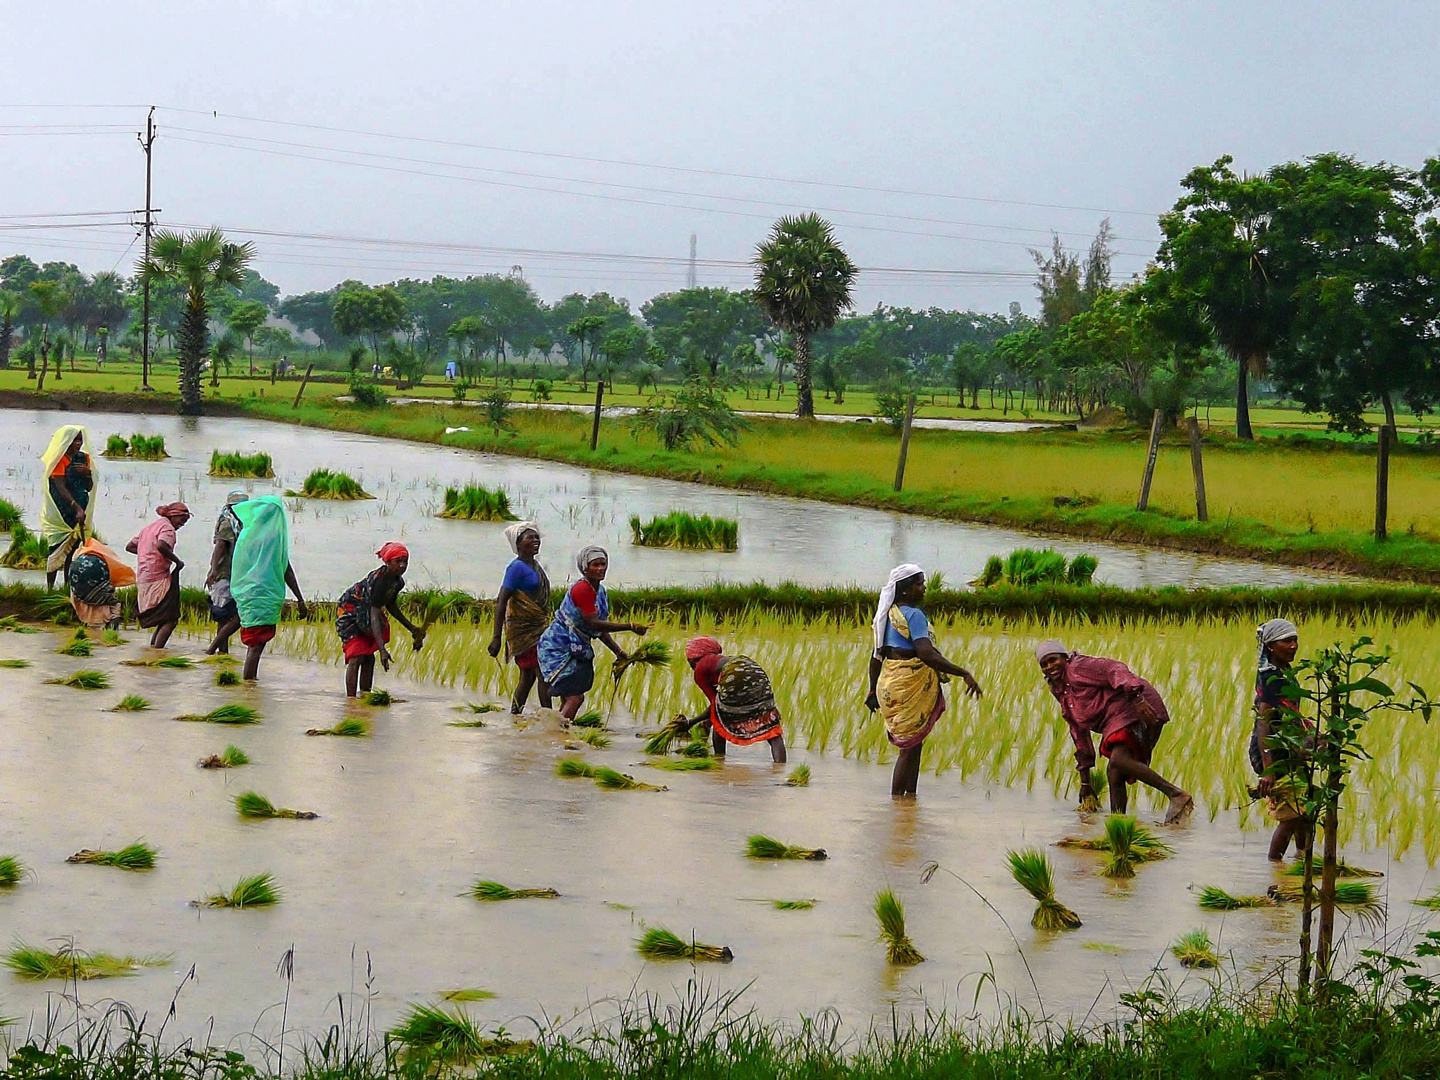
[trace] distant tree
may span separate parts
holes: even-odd
[[[335,298],[331,317],[336,330],[348,337],[365,335],[369,337],[376,364],[380,359],[380,339],[401,329],[407,318],[405,303],[397,291],[391,286],[370,287],[361,283],[351,283],[343,287]]]
[[[36,313],[35,322],[32,327],[32,338],[41,360],[41,372],[37,389],[42,389],[51,351],[55,323],[67,305],[69,299],[62,286],[55,280],[38,279],[31,282],[28,288]],[[57,363],[57,381],[61,378]]]
[[[588,374],[596,356],[598,336],[604,331],[607,321],[605,317],[600,315],[589,315],[577,319],[566,326],[565,331],[567,335],[578,343],[579,356],[582,378],[582,390],[588,390]],[[587,342],[589,346],[588,356],[586,349]]]
[[[727,402],[722,388],[710,380],[696,378],[688,380],[672,393],[659,396],[637,413],[632,423],[632,431],[650,433],[669,451],[686,448],[699,443],[713,446],[722,444],[735,445],[746,424]]]
[[[254,373],[253,354],[255,333],[262,327],[269,313],[264,304],[258,301],[240,301],[232,306],[224,319],[227,327],[246,341],[248,353],[248,366],[250,375]]]
[[[994,368],[992,348],[970,343],[957,345],[952,358],[952,371],[954,384],[961,392],[962,405],[965,392],[969,392],[971,396],[970,408],[979,409],[978,395],[981,388],[989,384],[993,378]]]
[[[15,326],[15,316],[19,309],[19,299],[12,291],[0,289],[0,370],[9,369]]]
[[[606,333],[599,347],[599,353],[604,359],[604,368],[603,377],[608,380],[613,379],[614,372],[628,367],[643,357],[648,343],[649,335],[645,328],[632,323],[628,326],[613,330]]]
[[[278,314],[286,319],[300,331],[314,333],[325,349],[335,349],[344,344],[346,336],[335,328],[332,316],[337,289],[321,292],[311,292],[289,296],[279,304]]]

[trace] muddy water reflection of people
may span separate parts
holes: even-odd
[[[62,570],[68,584],[72,558],[82,542],[93,534],[91,499],[94,484],[93,457],[87,429],[77,425],[64,425],[56,431],[41,458],[45,479],[42,502],[41,533],[49,548],[46,564],[47,589],[53,589],[57,576]]]
[[[346,667],[345,680],[347,696],[352,698],[372,688],[375,662],[377,654],[384,670],[389,671],[392,659],[387,648],[390,638],[389,615],[393,617],[411,633],[413,646],[417,652],[423,647],[424,632],[408,620],[398,606],[398,597],[405,584],[403,575],[408,568],[409,551],[402,543],[388,542],[375,553],[383,561],[381,566],[345,590],[338,601],[336,627],[342,643]]]
[[[690,720],[689,727],[704,722],[712,728],[713,751],[716,756],[725,756],[727,742],[740,746],[768,741],[773,763],[780,764],[787,760],[783,729],[771,682],[763,668],[752,659],[742,656],[726,657],[720,642],[713,637],[701,636],[687,642],[685,656],[694,674],[694,681],[709,701],[709,709]]]
[[[533,521],[518,521],[505,528],[504,534],[515,557],[507,566],[496,600],[494,633],[487,650],[492,658],[500,654],[503,633],[506,659],[514,662],[521,674],[511,702],[511,714],[520,715],[539,676],[538,642],[551,622],[549,578],[537,558],[542,544],[542,534]],[[550,708],[552,699],[548,685],[540,680],[538,694],[540,707]]]

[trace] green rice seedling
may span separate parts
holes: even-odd
[[[124,697],[108,711],[113,712],[134,712],[143,711],[151,708],[151,702],[140,695],[131,694]]]
[[[0,498],[0,532],[9,532],[22,521],[22,515],[20,509],[8,500]]]
[[[155,848],[142,841],[137,841],[116,851],[84,849],[67,858],[66,862],[110,866],[129,871],[145,871],[153,869],[158,852]]]
[[[270,873],[262,873],[241,878],[229,892],[219,892],[200,900],[192,901],[190,906],[210,908],[232,908],[239,909],[272,906],[280,902],[283,894]]]
[[[1012,875],[1017,883],[1038,902],[1031,921],[1033,927],[1042,930],[1064,930],[1077,928],[1083,924],[1076,914],[1056,899],[1053,878],[1053,870],[1047,856],[1040,849],[1029,848],[1008,851],[1007,856]]]
[[[1003,558],[997,555],[991,555],[987,560],[980,575],[971,581],[971,585],[980,588],[987,588],[998,584],[1005,579],[1005,564]]]
[[[201,759],[198,763],[199,767],[209,769],[220,769],[240,767],[251,763],[248,755],[241,749],[233,745],[229,745],[219,755],[213,754]]]
[[[444,496],[444,508],[437,516],[443,518],[476,521],[517,521],[517,516],[512,512],[507,494],[502,490],[491,491],[479,485],[469,484],[461,488],[448,487]]]
[[[1235,896],[1216,886],[1206,886],[1201,889],[1198,902],[1202,909],[1212,911],[1232,911],[1245,909],[1275,906],[1277,901],[1268,895],[1247,895]]]
[[[637,941],[637,948],[641,955],[651,960],[680,960],[729,962],[733,960],[733,953],[728,946],[714,946],[693,941],[687,942],[669,930],[652,926]]]
[[[745,855],[749,858],[775,860],[802,860],[817,861],[826,859],[827,855],[825,849],[811,849],[789,845],[763,834],[756,834],[747,838]]]
[[[18,884],[27,870],[23,863],[15,856],[0,856],[0,887],[14,887]]]
[[[399,1024],[388,1033],[388,1037],[402,1047],[407,1058],[453,1066],[464,1066],[481,1058],[524,1053],[533,1048],[533,1043],[516,1041],[503,1037],[488,1037],[482,1034],[473,1020],[461,1010],[451,1011],[427,1004],[412,1003],[409,1012]]]
[[[248,791],[235,796],[234,802],[238,813],[241,817],[252,819],[271,819],[280,818],[304,820],[312,820],[318,818],[318,814],[314,812],[278,808],[265,797],[254,791]]]
[[[62,588],[40,594],[33,600],[33,609],[40,618],[61,625],[75,625],[75,616],[68,592]],[[87,635],[82,634],[79,639],[84,639]],[[77,628],[83,630],[83,626]]]
[[[371,727],[367,721],[357,718],[348,718],[341,721],[331,728],[319,729],[310,729],[305,732],[307,736],[365,737],[371,734]]]
[[[1335,885],[1335,902],[1341,905],[1363,907],[1378,903],[1374,886],[1364,882],[1354,881],[1337,881]],[[1284,882],[1270,887],[1269,895],[1282,902],[1298,902],[1302,900],[1303,883]],[[1319,881],[1315,880],[1312,885],[1318,899]]]
[[[183,655],[172,655],[154,658],[125,660],[121,662],[124,666],[174,670],[187,670],[195,667],[195,662],[191,657]]]
[[[555,775],[564,778],[593,778],[595,774],[595,767],[582,759],[571,757],[558,760],[555,769]]]
[[[90,690],[108,689],[110,685],[109,676],[103,672],[89,669],[77,671],[63,678],[45,680],[48,684],[61,685],[77,689]]]
[[[129,457],[130,449],[128,440],[124,437],[117,434],[112,434],[108,436],[103,456],[110,457]]]
[[[1432,910],[1440,910],[1440,891],[1429,897],[1413,900],[1412,903]],[[0,884],[5,883],[0,880]]]
[[[238,673],[231,669],[223,668],[216,672],[215,680],[215,685],[219,687],[233,687],[239,685],[241,680]]]
[[[611,737],[603,731],[595,728],[583,728],[571,731],[574,738],[580,742],[588,745],[597,749],[604,749],[609,747],[612,741]]]
[[[1171,945],[1170,950],[1182,967],[1211,969],[1219,966],[1219,959],[1215,952],[1208,932],[1201,927],[1183,934]]]
[[[1066,570],[1065,580],[1068,584],[1082,587],[1092,585],[1095,572],[1098,568],[1098,559],[1088,554],[1082,554],[1074,556]]]
[[[683,511],[675,511],[669,514],[655,517],[643,524],[638,516],[632,516],[629,523],[632,530],[632,544],[639,546],[677,548],[687,550],[714,550],[732,552],[738,549],[738,523],[733,520],[702,515],[696,516]]]
[[[176,721],[193,722],[205,722],[232,725],[246,725],[258,723],[261,717],[256,709],[242,704],[231,703],[212,710],[205,714],[186,714],[175,717]]]
[[[637,781],[631,776],[620,772],[607,766],[594,766],[593,771],[593,777],[597,786],[607,790],[666,791],[665,787],[652,785]]]
[[[572,727],[600,729],[604,727],[604,720],[602,714],[597,710],[590,710],[576,716],[570,723]]]
[[[223,453],[217,450],[212,455],[208,474],[215,477],[240,478],[271,478],[275,475],[271,456],[267,453],[246,454],[236,453]]]
[[[69,947],[54,951],[31,947],[17,939],[14,948],[4,957],[4,965],[19,977],[34,980],[62,979],[67,981],[88,980],[129,975],[144,966],[161,966],[169,962],[169,956],[138,957],[82,952]]]
[[[414,598],[417,618],[415,620],[420,630],[428,632],[431,627],[438,623],[452,619],[473,602],[472,598],[460,591],[425,590],[418,593]]]
[[[1337,878],[1379,878],[1385,875],[1381,872],[1350,865],[1342,859],[1337,862],[1336,871]],[[1303,859],[1298,859],[1286,868],[1283,872],[1286,876],[1303,877],[1305,868]],[[1315,856],[1312,861],[1313,877],[1318,881],[1323,871],[1323,859],[1319,856]]]
[[[449,722],[447,726],[462,728],[469,728],[473,729],[484,728],[488,726],[485,721],[478,718],[466,721],[457,721]]]
[[[707,771],[720,768],[722,763],[717,759],[712,757],[690,758],[683,758],[644,762],[648,766],[668,771],[682,772]]]
[[[1112,814],[1107,818],[1106,827],[1107,860],[1101,870],[1103,876],[1121,879],[1134,878],[1137,859],[1134,850],[1134,842],[1140,825],[1132,815]]]
[[[554,888],[529,888],[513,889],[493,880],[479,879],[471,885],[470,894],[474,899],[487,902],[520,899],[544,898],[549,899],[557,898],[561,895]]]
[[[878,891],[873,907],[880,929],[879,940],[886,945],[887,962],[896,965],[912,965],[924,962],[924,958],[913,945],[906,932],[904,906],[889,888]]]
[[[816,899],[760,899],[749,902],[753,902],[767,904],[777,910],[788,911],[811,910],[820,902]]]
[[[478,703],[466,702],[454,707],[455,711],[467,711],[477,714],[485,714],[502,711],[503,706],[494,703],[486,702]]]
[[[669,667],[674,656],[669,645],[661,641],[647,640],[642,642],[623,659],[615,661],[611,668],[612,679],[617,683],[626,670],[634,666],[654,668]]]
[[[23,669],[30,667],[30,661],[23,659],[0,659],[0,668],[13,669]]]
[[[0,566],[16,569],[44,570],[49,553],[49,547],[43,537],[32,532],[21,523],[16,522],[10,530],[11,542],[9,547],[0,558]]]
[[[1031,587],[1064,581],[1066,570],[1066,561],[1063,555],[1051,549],[1040,550],[1021,548],[1011,552],[1004,560],[1004,575],[1008,584],[1021,587]]]
[[[381,689],[373,689],[362,693],[361,700],[367,705],[378,707],[389,707],[395,700],[387,690]]]
[[[147,436],[140,434],[132,434],[129,441],[128,455],[134,459],[148,461],[158,461],[168,457],[165,447],[163,435]]]
[[[345,501],[374,499],[374,497],[365,491],[359,482],[345,473],[322,468],[314,470],[307,476],[299,491],[287,490],[285,494],[290,497],[298,497]]]
[[[679,751],[681,755],[687,758],[703,758],[711,756],[710,747],[705,728],[692,729],[690,740],[681,746]]]
[[[442,1000],[461,1002],[467,1002],[496,999],[497,995],[493,992],[479,988],[459,988],[440,991],[438,995]]]
[[[79,627],[71,639],[66,645],[54,651],[61,655],[83,658],[89,658],[93,652],[93,645],[83,627]]]
[[[791,772],[788,776],[785,782],[785,786],[798,787],[804,787],[809,785],[811,776],[811,771],[808,764],[799,764]]]
[[[19,622],[17,615],[0,618],[0,632],[14,632],[24,634],[32,634],[41,632],[38,629]]]
[[[643,748],[645,753],[653,755],[661,755],[669,753],[674,743],[688,737],[693,722],[682,714],[676,716],[661,728],[647,737]]]
[[[117,629],[108,628],[103,631],[101,639],[101,644],[107,647],[114,647],[124,645],[128,643],[128,639],[124,638]]]

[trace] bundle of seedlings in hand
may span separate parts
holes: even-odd
[[[1216,886],[1205,886],[1200,891],[1198,903],[1202,909],[1212,911],[1231,911],[1244,909],[1275,906],[1277,901],[1268,895],[1249,895],[1235,896]]]
[[[59,685],[86,690],[108,689],[110,685],[109,676],[103,672],[94,670],[82,670],[62,678],[44,680],[48,684]]]
[[[729,947],[704,944],[693,941],[687,942],[667,929],[655,927],[646,930],[637,943],[637,950],[648,959],[659,960],[680,960],[729,962],[733,960],[733,954]]]
[[[201,759],[198,763],[199,767],[209,769],[220,769],[240,767],[249,764],[250,760],[245,752],[236,746],[229,745],[218,755],[213,754]]]
[[[231,687],[239,685],[241,680],[239,674],[233,670],[227,669],[222,669],[216,672],[215,685],[219,687]]]
[[[53,951],[28,946],[22,941],[17,940],[14,949],[4,957],[4,964],[19,977],[34,980],[59,979],[69,981],[80,981],[128,975],[145,966],[161,966],[169,962],[169,956],[137,957],[83,952],[70,948]]]
[[[1350,865],[1342,859],[1336,863],[1336,878],[1379,878],[1385,875],[1381,872]],[[1304,860],[1302,858],[1287,866],[1283,873],[1288,876],[1303,877],[1305,870]],[[1316,855],[1312,861],[1312,875],[1317,882],[1323,872],[1323,858]]]
[[[1220,960],[1214,951],[1212,943],[1207,931],[1202,928],[1182,934],[1169,949],[1183,968],[1217,968]]]
[[[734,520],[712,517],[708,514],[696,516],[683,511],[675,511],[669,514],[655,517],[648,523],[642,523],[638,515],[629,518],[633,544],[639,546],[679,548],[689,550],[714,550],[732,552],[738,549],[738,523]]]
[[[252,707],[236,703],[231,703],[217,708],[205,714],[186,714],[175,717],[176,721],[195,722],[206,722],[231,725],[245,725],[258,723],[261,718],[259,713]]]
[[[517,521],[517,516],[512,512],[507,494],[502,490],[491,491],[479,485],[468,484],[460,489],[452,487],[447,488],[444,497],[444,508],[437,516],[443,518],[476,521]]]
[[[348,718],[341,721],[331,728],[319,729],[313,728],[306,731],[307,736],[365,737],[369,735],[371,730],[369,723],[361,719],[355,718]]]
[[[361,694],[360,699],[366,705],[377,707],[389,707],[395,700],[387,690],[381,689],[372,689]]]
[[[406,1016],[387,1036],[403,1047],[407,1059],[455,1067],[468,1065],[483,1057],[512,1054],[528,1051],[533,1044],[513,1041],[502,1036],[493,1038],[484,1036],[470,1017],[461,1010],[448,1011],[432,1005],[412,1003]]]
[[[790,773],[785,782],[785,786],[798,787],[803,787],[808,786],[811,776],[811,772],[810,767],[806,764],[799,764]]]
[[[788,845],[771,837],[761,834],[755,834],[747,838],[746,856],[755,859],[784,860],[808,860],[815,861],[827,859],[827,855],[825,849],[811,849]]]
[[[177,670],[188,670],[195,666],[193,659],[184,655],[173,655],[147,659],[136,659],[121,661],[124,666]]]
[[[13,856],[0,856],[0,887],[12,887],[18,884],[27,870],[23,863],[17,858]]]
[[[49,554],[49,545],[42,536],[32,533],[24,524],[16,523],[10,531],[11,542],[9,547],[0,558],[0,566],[16,569],[44,570]]]
[[[689,732],[692,725],[692,720],[682,714],[675,717],[660,729],[648,736],[643,748],[645,753],[653,755],[661,755],[669,753],[674,743],[689,738]]]
[[[111,866],[129,871],[144,871],[153,869],[158,851],[142,841],[137,841],[116,851],[110,851],[83,849],[67,858],[66,862]]]
[[[87,658],[91,656],[93,651],[92,644],[89,640],[84,628],[80,627],[75,632],[71,640],[64,646],[56,650],[58,654],[70,656]]]
[[[633,666],[662,667],[668,666],[673,658],[672,650],[668,644],[658,641],[648,640],[642,642],[622,659],[615,661],[612,667],[612,678],[617,684],[624,671]]]
[[[134,712],[143,711],[151,708],[151,702],[139,695],[131,694],[124,697],[108,711],[113,712]]]
[[[0,668],[13,669],[23,669],[30,667],[30,661],[23,659],[4,659],[0,661]]]
[[[880,929],[879,940],[885,944],[888,963],[898,965],[911,965],[924,962],[924,958],[913,945],[906,932],[904,907],[892,891],[888,888],[877,892],[874,903],[874,910]]]
[[[556,764],[555,773],[558,777],[567,778],[593,778],[595,774],[595,767],[582,759],[573,757],[559,759]]]
[[[306,478],[299,491],[288,490],[284,493],[289,497],[300,497],[343,501],[371,499],[375,497],[365,491],[359,482],[345,473],[322,468],[313,470]]]
[[[707,771],[720,768],[722,763],[717,759],[712,757],[705,757],[689,758],[683,757],[676,759],[670,759],[644,762],[645,765],[663,770],[680,772]]]
[[[1056,900],[1053,879],[1053,870],[1047,856],[1038,849],[1029,848],[1009,851],[1007,855],[1012,875],[1017,883],[1038,902],[1031,921],[1033,928],[1044,930],[1064,930],[1078,928],[1083,924],[1076,914]]]
[[[560,894],[554,888],[530,888],[512,889],[496,881],[481,879],[472,884],[470,892],[474,899],[482,901],[495,901],[540,898],[558,898]]]
[[[265,797],[253,791],[238,794],[234,800],[238,814],[242,817],[254,819],[269,819],[280,818],[310,820],[316,819],[319,815],[314,812],[278,808]]]
[[[592,775],[598,787],[608,790],[663,791],[669,790],[662,786],[657,786],[637,781],[633,777],[606,766],[594,766]]]
[[[448,619],[460,612],[470,599],[465,593],[454,590],[449,591],[429,590],[415,596],[417,611],[416,623],[422,632],[426,632],[437,623]]]
[[[36,628],[31,627],[19,622],[18,617],[13,615],[0,618],[0,632],[14,632],[24,634],[32,634],[41,632]]]
[[[281,900],[281,892],[270,873],[261,873],[240,879],[229,893],[217,893],[201,900],[192,901],[190,906],[210,908],[233,908],[240,909],[275,905]]]
[[[217,450],[212,455],[208,474],[215,477],[242,478],[271,478],[275,475],[271,456],[267,453],[259,453],[248,455],[237,453],[223,453]]]

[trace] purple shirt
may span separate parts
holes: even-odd
[[[1050,688],[1059,703],[1074,743],[1077,768],[1092,768],[1096,759],[1092,733],[1099,732],[1102,740],[1137,723],[1145,723],[1136,710],[1136,701],[1142,697],[1155,713],[1157,726],[1168,721],[1169,717],[1165,704],[1151,683],[1134,674],[1125,664],[1115,660],[1072,653],[1066,665],[1064,682],[1059,690]]]

